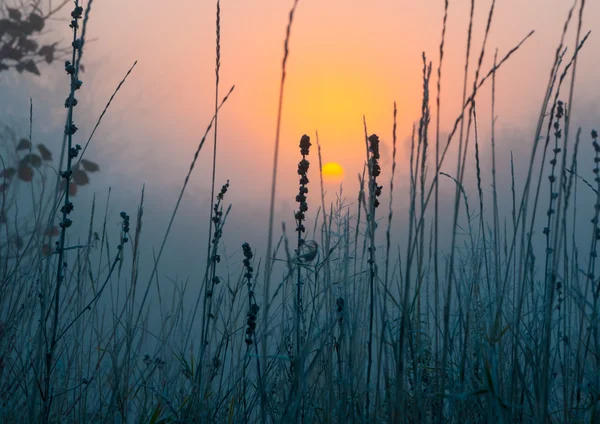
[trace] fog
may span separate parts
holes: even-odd
[[[135,61],[139,61],[108,110],[85,155],[101,167],[75,197],[75,233],[84,235],[89,223],[91,200],[96,195],[97,211],[94,229],[101,231],[101,216],[111,187],[107,232],[117,243],[122,209],[135,217],[143,186],[145,190],[141,262],[143,279],[148,277],[194,154],[214,111],[215,9],[213,2],[178,2],[177,7],[163,2],[107,0],[93,3],[83,59],[85,66],[74,119],[80,129],[75,141],[83,146],[113,91]],[[309,203],[309,237],[321,203],[315,131],[319,133],[324,162],[337,161],[346,169],[342,193],[353,214],[356,209],[358,177],[364,165],[363,113],[369,130],[382,138],[382,172],[383,196],[378,216],[387,219],[392,159],[393,101],[398,106],[397,163],[393,196],[393,244],[406,247],[411,126],[418,124],[422,92],[422,51],[432,63],[431,106],[434,112],[444,2],[355,1],[351,3],[339,1],[300,2],[292,30],[284,100],[276,201],[275,242],[280,237],[282,221],[286,220],[288,237],[293,237],[297,186],[298,141],[304,132],[312,137]],[[224,230],[223,241],[227,259],[220,272],[237,276],[241,269],[241,244],[248,241],[263,258],[266,244],[278,94],[289,1],[223,1],[221,7],[221,58],[219,98],[236,85],[218,118],[216,191],[229,179],[231,185],[224,202],[233,205]],[[509,0],[497,3],[481,74],[491,69],[496,48],[500,59],[532,30],[536,33],[497,71],[495,131],[498,189],[501,219],[510,225],[512,204],[510,158],[513,154],[517,200],[521,195],[533,145],[537,118],[570,2]],[[66,114],[63,104],[68,92],[68,79],[59,60],[41,69],[42,77],[8,71],[0,74],[0,120],[23,138],[29,133],[29,100],[33,103],[33,142],[47,144],[58,156]],[[199,281],[204,274],[210,207],[213,135],[211,131],[198,158],[159,265],[161,278]],[[592,31],[578,59],[570,138],[573,142],[577,128],[582,128],[578,170],[592,182],[591,129],[600,126],[600,111],[596,88],[600,83],[600,38]],[[469,8],[467,2],[450,2],[442,78],[441,145],[445,144],[460,109]],[[478,98],[478,132],[486,219],[491,211],[491,80],[484,85]],[[449,247],[455,184],[442,176],[441,246]],[[481,47],[490,1],[476,2],[469,88]],[[464,183],[473,214],[479,213],[472,139]],[[57,17],[45,37],[49,40],[68,40],[69,29],[65,19]],[[600,17],[600,3],[588,2],[583,28],[584,35]],[[580,184],[577,208],[593,213],[593,192]],[[456,177],[457,144],[453,141],[442,170]],[[575,20],[567,34],[565,63],[574,51]],[[336,200],[339,184],[325,184],[327,206]],[[590,229],[578,221],[578,237],[586,246]],[[543,185],[538,213],[544,217],[548,187]],[[430,149],[435,138],[435,115],[430,126]],[[383,220],[377,235],[381,244],[387,223]],[[560,98],[567,100],[569,81],[567,77]],[[429,182],[434,174],[430,150]],[[542,218],[533,231],[542,234]]]

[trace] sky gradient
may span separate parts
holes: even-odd
[[[144,182],[146,186],[147,217],[153,229],[147,237],[153,247],[159,241],[194,153],[214,110],[215,82],[215,1],[160,2],[153,0],[101,0],[93,3],[83,61],[86,67],[76,121],[86,139],[111,94],[135,60],[139,62],[109,110],[89,149],[89,158],[101,164],[101,171],[80,199],[89,199],[93,192],[105,198],[108,185],[113,188],[111,210],[118,226],[118,211],[127,208],[133,213]],[[444,1],[303,1],[299,2],[292,29],[284,99],[276,208],[280,217],[292,218],[297,181],[298,145],[302,133],[312,136],[310,179],[318,183],[315,131],[319,133],[324,162],[337,162],[345,169],[344,192],[351,203],[356,198],[357,174],[362,171],[365,155],[363,114],[370,133],[377,133],[382,139],[382,181],[390,181],[393,102],[398,108],[398,143],[395,206],[398,218],[394,225],[401,230],[408,183],[409,140],[413,124],[419,120],[422,94],[422,53],[432,62],[431,105],[434,112]],[[226,199],[233,203],[227,238],[233,251],[250,237],[259,245],[265,244],[278,96],[285,32],[292,1],[258,0],[221,1],[221,55],[220,98],[235,84],[235,90],[219,116],[218,133],[217,188],[230,179],[231,186]],[[500,70],[497,77],[496,110],[497,148],[502,195],[508,198],[510,151],[514,152],[518,169],[527,164],[536,122],[555,52],[571,1],[557,0],[498,0],[482,67],[483,74],[491,68],[496,48],[501,58],[533,29],[535,33]],[[4,120],[27,132],[29,96],[34,100],[34,133],[37,138],[58,147],[66,113],[62,105],[68,83],[60,62],[42,70],[42,78],[5,73],[0,76],[0,108]],[[184,264],[203,251],[209,210],[212,146],[212,132],[199,158],[177,222],[173,245],[182,249],[168,261],[167,269],[191,272],[173,264]],[[450,1],[442,77],[441,130],[443,143],[460,110],[470,1]],[[596,87],[600,85],[600,36],[593,31],[578,62],[573,123],[588,134],[593,125],[599,126],[600,109]],[[490,84],[486,84],[478,99],[479,129],[485,188],[490,186]],[[476,0],[469,85],[479,56],[491,2]],[[584,34],[600,20],[600,2],[587,1],[583,29]],[[69,29],[65,21],[55,21],[47,39],[69,39]],[[319,195],[316,183],[311,187],[309,220],[315,218]],[[568,57],[573,53],[575,18],[567,35]],[[329,201],[335,201],[339,180],[326,185]],[[454,172],[456,154],[452,148],[447,159],[447,172]],[[473,168],[469,166],[466,177],[473,186]],[[450,182],[445,182],[450,193],[455,189]],[[435,137],[433,118],[430,138]]]

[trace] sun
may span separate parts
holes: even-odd
[[[340,183],[343,181],[345,172],[343,167],[339,163],[333,162],[329,162],[324,164],[322,168],[322,172],[323,176],[325,182],[332,183]]]

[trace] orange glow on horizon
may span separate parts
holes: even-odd
[[[290,79],[289,91],[286,97],[287,111],[286,121],[295,132],[305,132],[309,129],[317,130],[322,136],[322,144],[331,155],[348,155],[348,140],[356,140],[357,144],[352,149],[355,157],[362,157],[363,115],[367,116],[367,125],[380,126],[376,124],[380,119],[389,121],[391,104],[385,97],[389,88],[349,64],[345,64],[343,58],[331,58],[331,62],[326,68],[308,65],[294,72],[296,79]]]
[[[351,75],[312,75],[303,75],[297,86],[297,89],[292,92],[289,100],[294,108],[294,116],[313,123],[320,128],[326,127],[337,132],[343,132],[352,116],[360,116],[368,102],[364,81]]]
[[[397,102],[397,177],[406,177],[410,171],[410,140],[413,124],[418,126],[423,95],[423,52],[433,68],[429,83],[429,102],[433,118],[429,127],[430,139],[435,136],[437,84],[444,6],[427,2],[360,1],[352,2],[335,1],[305,2],[297,9],[290,37],[279,135],[277,189],[283,193],[297,188],[298,142],[303,133],[310,136],[313,146],[308,160],[317,164],[317,132],[324,165],[331,160],[343,165],[346,190],[354,189],[367,157],[362,115],[366,117],[367,133],[380,136],[383,174],[390,172],[393,136],[393,104]],[[185,11],[178,20],[164,20],[164,8],[158,3],[140,9],[141,0],[130,2],[107,0],[95,6],[93,20],[95,42],[88,50],[86,64],[95,79],[88,82],[90,105],[101,111],[116,85],[134,59],[140,62],[114,101],[109,115],[114,121],[101,126],[112,144],[104,143],[102,148],[115,157],[121,150],[121,136],[131,140],[127,145],[139,166],[130,175],[139,179],[163,177],[153,169],[187,168],[205,128],[214,112],[215,69],[215,4],[210,2],[183,2]],[[219,101],[234,84],[236,89],[218,114],[218,179],[230,178],[252,186],[271,184],[285,36],[292,2],[221,2]],[[498,130],[522,131],[537,115],[560,33],[571,4],[554,0],[551,8],[542,0],[507,0],[496,8],[480,76],[492,68],[495,48],[501,58],[534,28],[536,32],[497,72],[496,109]],[[443,145],[461,110],[466,38],[470,13],[469,2],[460,2],[450,7],[441,81],[440,131]],[[471,89],[487,17],[483,8],[476,13],[473,29],[473,51],[467,90]],[[598,56],[583,53],[578,64],[578,87],[596,86]],[[490,136],[491,78],[478,92],[481,137]],[[194,168],[198,189],[205,189],[210,177],[209,165]],[[600,15],[600,2],[587,2],[586,19]],[[211,162],[213,131],[202,150],[202,160]],[[61,70],[45,82],[52,99]],[[594,100],[583,93],[581,110],[593,111]],[[585,49],[598,50],[598,39],[589,38]],[[51,118],[62,126],[63,112],[60,105],[52,106],[61,116]],[[452,143],[444,166],[452,162],[456,144]],[[482,144],[481,157],[488,156],[488,143]],[[88,105],[90,123],[98,118]],[[143,163],[148,174],[136,176]],[[60,24],[63,35],[68,35],[68,27]],[[115,15],[115,6],[124,13]],[[18,110],[8,104],[7,111]],[[324,175],[328,184],[333,177]]]

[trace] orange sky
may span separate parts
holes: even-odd
[[[399,142],[404,143],[418,117],[421,95],[421,52],[425,51],[436,69],[444,1],[397,2],[399,1],[300,1],[293,27],[283,117],[281,166],[283,179],[295,179],[294,172],[284,173],[298,161],[297,146],[301,134],[319,131],[325,160],[342,164],[353,181],[363,162],[362,114],[366,115],[370,132],[377,132],[387,146],[391,146],[392,102],[398,102]],[[94,74],[98,104],[106,98],[134,59],[140,62],[112,110],[113,115],[120,115],[131,133],[128,148],[147,159],[149,146],[161,159],[167,154],[180,168],[186,167],[213,109],[214,85],[215,2],[184,1],[168,10],[163,2],[106,0],[94,3],[90,34],[99,40],[89,45],[88,64]],[[220,120],[219,178],[241,179],[244,173],[254,172],[248,162],[260,163],[261,171],[271,166],[283,40],[291,1],[260,0],[251,2],[237,0],[221,2],[221,93],[235,83],[236,89]],[[497,3],[484,69],[489,69],[496,46],[501,56],[533,28],[537,33],[499,74],[498,114],[501,122],[525,128],[537,112],[560,31],[571,1],[505,0]],[[460,102],[469,1],[451,1],[442,85],[443,131],[454,121]],[[597,85],[600,41],[594,34],[579,65],[580,83]],[[478,55],[490,1],[476,1],[473,53]],[[588,1],[585,30],[600,16],[600,4]],[[256,176],[262,184],[268,182],[268,171]],[[406,149],[401,148],[399,160],[406,160]],[[580,89],[580,101],[588,94]]]
[[[93,193],[103,209],[108,187],[112,187],[108,231],[119,232],[119,211],[135,214],[142,185],[146,183],[145,246],[158,247],[198,143],[214,110],[215,1],[95,0],[88,35],[95,40],[86,45],[83,62],[86,66],[75,119],[79,129],[77,143],[85,142],[111,94],[135,59],[139,63],[117,96],[95,136],[85,157],[99,163],[101,171],[93,176],[91,185],[77,195],[76,222],[86,227]],[[369,132],[380,135],[383,195],[380,216],[386,216],[390,179],[393,101],[398,105],[398,162],[394,193],[393,243],[402,243],[406,224],[409,141],[412,126],[418,120],[422,89],[422,51],[434,64],[432,95],[433,106],[444,0],[300,0],[293,27],[283,114],[277,200],[276,237],[285,218],[288,222],[288,235],[293,232],[293,214],[298,186],[299,139],[305,132],[312,137],[308,223],[311,232],[320,201],[314,133],[319,130],[324,162],[338,162],[345,168],[344,193],[346,204],[356,202],[357,173],[362,170],[365,152],[362,117],[366,115]],[[285,31],[292,0],[223,0],[221,36],[221,94],[235,84],[235,91],[219,117],[217,189],[228,179],[231,183],[225,202],[234,204],[225,231],[226,256],[247,241],[264,257],[278,94]],[[555,51],[571,0],[498,0],[483,69],[490,69],[495,48],[501,56],[533,29],[536,35],[499,71],[496,110],[499,202],[502,208],[511,208],[510,153],[514,154],[518,196],[522,190],[523,169],[528,164],[534,128]],[[33,138],[57,150],[65,120],[64,100],[69,83],[61,63],[44,68],[42,78],[5,73],[0,76],[0,115],[2,123],[16,124],[19,134],[28,134],[30,96],[34,103]],[[203,257],[208,223],[212,148],[212,133],[197,161],[160,269],[168,276],[198,274],[198,257]],[[460,110],[469,0],[451,0],[442,84],[442,134],[446,134]],[[593,33],[579,60],[573,124],[584,129],[580,155],[586,172],[591,172],[589,130],[599,127],[600,35]],[[490,198],[490,85],[481,90],[478,106],[482,184],[486,209]],[[490,1],[476,0],[473,53],[478,56]],[[587,0],[583,31],[597,27],[600,17],[600,2]],[[55,24],[46,36],[52,41],[69,39],[67,20]],[[476,199],[472,148],[466,172],[466,193]],[[440,184],[442,196],[453,196],[454,184],[446,177]],[[455,146],[450,151],[444,171],[455,174]],[[336,200],[337,182],[326,185],[327,202]],[[569,50],[573,50],[574,31],[568,33]],[[151,265],[152,248],[144,250]],[[441,235],[447,242],[450,230]],[[440,228],[451,229],[446,221]]]
[[[444,0],[399,1],[395,0],[300,0],[293,26],[284,103],[277,206],[280,211],[292,211],[297,183],[298,141],[305,132],[313,138],[310,179],[317,181],[315,130],[320,134],[324,162],[339,162],[345,169],[346,194],[352,199],[365,154],[362,115],[366,115],[369,132],[381,135],[383,179],[390,179],[393,101],[398,104],[398,187],[405,185],[408,168],[407,140],[419,116],[422,88],[422,51],[434,64],[432,83],[432,108],[434,100]],[[98,188],[120,185],[121,191],[137,194],[145,181],[149,197],[176,196],[199,140],[211,116],[214,107],[215,1],[101,0],[93,3],[88,36],[96,40],[87,44],[83,62],[87,65],[77,118],[83,134],[89,134],[107,99],[135,59],[139,63],[112,105],[88,153],[107,171],[97,177]],[[220,115],[217,186],[231,179],[230,200],[245,205],[252,200],[265,211],[270,186],[278,93],[285,31],[292,0],[222,0],[221,5],[221,96],[235,83],[236,89]],[[489,70],[496,47],[501,57],[531,30],[537,32],[498,74],[497,129],[511,136],[498,139],[498,155],[506,160],[510,149],[521,149],[519,159],[530,152],[528,147],[560,33],[572,1],[562,0],[498,0],[483,69]],[[442,133],[447,132],[457,116],[461,98],[469,0],[450,1],[442,85]],[[599,115],[597,89],[600,84],[600,35],[593,32],[579,62],[575,117],[590,125]],[[36,101],[38,117],[47,114],[57,129],[64,125],[63,99],[68,84],[59,62],[55,70],[20,86],[24,111],[30,94]],[[193,173],[189,194],[197,199],[208,199],[212,134]],[[476,0],[472,56],[479,54],[490,1]],[[483,159],[489,162],[489,84],[479,98]],[[596,27],[600,17],[600,2],[587,0],[584,31]],[[47,36],[68,39],[68,25],[64,22]],[[570,30],[568,39],[571,52],[575,33]],[[16,105],[2,104],[16,115]],[[337,185],[328,185],[328,192],[337,191]],[[39,132],[47,127],[41,119]]]

